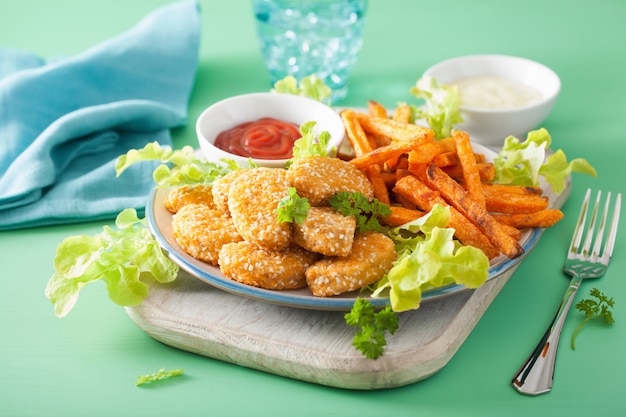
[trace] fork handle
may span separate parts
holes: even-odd
[[[548,328],[535,348],[524,364],[515,375],[512,381],[513,387],[522,394],[531,395],[537,395],[549,392],[552,386],[556,357],[561,331],[571,305],[576,295],[581,282],[583,278],[575,276],[572,279],[564,295],[558,310]]]

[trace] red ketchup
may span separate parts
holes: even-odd
[[[218,148],[239,156],[261,159],[275,160],[280,159],[288,159],[292,157],[293,147],[294,142],[301,137],[298,126],[292,123],[272,118],[262,118],[255,121],[243,123],[220,133],[217,137],[214,144]]]

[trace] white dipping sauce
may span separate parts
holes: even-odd
[[[485,76],[464,79],[453,83],[458,88],[463,105],[472,107],[502,109],[520,107],[527,105],[540,100],[542,96],[541,92],[532,87],[519,82],[508,79],[496,77]]]

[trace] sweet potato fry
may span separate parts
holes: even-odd
[[[459,161],[457,153],[454,151],[447,151],[435,156],[432,161],[435,164],[440,167],[445,167],[457,165],[461,168],[461,174],[462,172],[462,168]]]
[[[374,117],[361,113],[356,113],[357,118],[363,129],[369,134],[385,136],[398,141],[405,141],[418,139],[422,139],[425,143],[433,140],[435,134],[431,129],[413,124],[407,124],[398,122],[388,118]]]
[[[381,170],[380,165],[372,165],[367,168],[367,175],[374,188],[374,197],[381,202],[387,205],[391,205],[388,189],[384,179],[381,174]]]
[[[482,182],[484,183],[492,181],[495,179],[495,168],[492,163],[477,163],[478,168],[480,177]],[[460,164],[456,164],[449,166],[440,166],[441,169],[447,174],[454,179],[458,181],[463,181],[463,173]]]
[[[501,214],[499,213],[493,214],[494,218],[501,223],[520,229],[529,228],[547,228],[552,226],[561,220],[564,215],[559,209],[547,209],[545,210],[541,210],[533,213],[523,214]]]
[[[441,154],[448,152],[453,152],[455,149],[455,144],[453,138],[446,138],[444,139],[428,143],[414,150],[409,153],[409,164],[414,163],[418,163],[423,164],[432,162],[434,158]]]
[[[475,157],[470,141],[469,136],[466,132],[455,130],[452,133],[455,142],[458,158],[462,169],[463,177],[463,184],[470,197],[484,209],[486,208],[485,198],[479,172]]]
[[[397,107],[394,111],[393,116],[393,120],[394,120],[401,123],[408,124],[410,121],[411,110],[409,105],[404,104]]]
[[[384,118],[388,117],[388,113],[386,109],[383,105],[378,102],[374,100],[369,100],[368,103],[368,112],[371,116]]]
[[[374,149],[368,137],[357,119],[354,111],[347,109],[341,112],[340,115],[343,121],[347,136],[354,150],[355,157],[360,157],[370,152]]]
[[[440,192],[443,198],[453,207],[466,217],[480,229],[488,238],[492,244],[508,257],[512,259],[516,258],[523,254],[524,250],[517,240],[510,236],[502,225],[495,220],[492,216],[469,196],[462,186],[451,178],[432,162],[427,169],[428,185]]]
[[[355,158],[350,161],[354,166],[362,170],[367,169],[368,166],[374,164],[381,164],[394,157],[408,153],[412,150],[420,146],[429,139],[423,138],[403,141],[397,141],[393,142],[389,145],[375,149],[367,154]]]
[[[391,206],[391,214],[383,219],[384,223],[389,226],[394,227],[400,226],[412,221],[423,216],[426,213],[420,210],[397,206]]]
[[[498,255],[501,252],[493,245],[485,234],[479,228],[463,215],[455,208],[451,206],[435,191],[430,188],[413,175],[403,177],[397,181],[393,191],[409,200],[420,209],[426,211],[430,211],[436,203],[445,206],[450,206],[450,211],[451,217],[449,226],[455,229],[455,237],[464,244],[473,246],[482,250],[490,259]]]
[[[494,189],[490,189],[485,194],[486,206],[487,210],[491,212],[510,214],[524,214],[533,213],[538,211],[547,209],[549,204],[548,198],[540,195],[532,194],[526,194],[506,193],[504,190],[500,193],[493,192]]]
[[[517,194],[529,196],[535,195],[536,196],[541,196],[543,193],[543,188],[536,186],[529,186],[513,185],[497,184],[493,183],[489,184],[483,184],[484,193],[490,195],[507,194]]]

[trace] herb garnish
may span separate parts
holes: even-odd
[[[379,221],[379,217],[385,217],[391,214],[391,210],[389,206],[375,199],[370,202],[368,198],[363,194],[359,192],[346,192],[338,193],[329,199],[329,204],[335,211],[339,212],[345,216],[354,216],[357,222],[357,228],[359,232],[374,231],[383,231],[383,227]]]
[[[588,322],[593,319],[603,319],[607,325],[612,325],[614,321],[610,308],[612,308],[614,304],[613,297],[609,298],[596,288],[590,289],[590,295],[596,299],[582,299],[576,304],[576,308],[581,312],[585,313],[586,317],[575,330],[572,336],[571,343],[572,350],[575,350],[575,340],[578,334],[585,325]]]
[[[387,330],[392,336],[399,327],[397,314],[388,306],[376,312],[374,307],[368,299],[358,297],[354,303],[351,311],[344,316],[346,323],[350,326],[358,329],[355,334],[352,345],[364,355],[367,359],[376,359],[383,354],[384,347],[387,343],[385,337]]]

